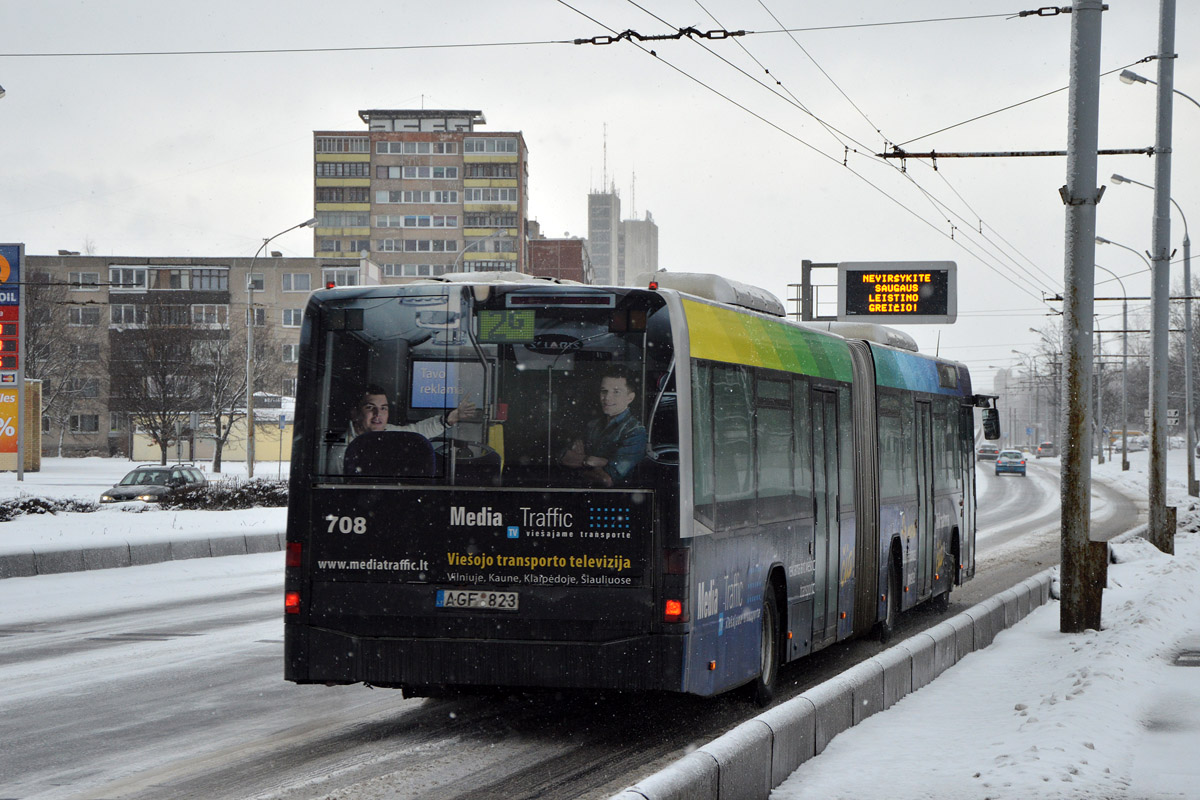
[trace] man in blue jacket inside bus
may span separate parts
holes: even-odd
[[[632,413],[630,406],[637,397],[629,371],[618,365],[604,371],[600,384],[600,404],[603,416],[588,422],[583,439],[576,439],[560,460],[564,467],[579,470],[582,477],[591,485],[606,487],[622,484],[645,455],[647,436],[645,428]]]

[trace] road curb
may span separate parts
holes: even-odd
[[[285,545],[285,533],[279,532],[164,541],[132,544],[128,543],[98,547],[39,551],[31,550],[0,554],[0,579],[145,565],[177,560],[282,551]]]
[[[804,762],[820,754],[835,736],[933,681],[967,655],[990,645],[1001,630],[1009,628],[1050,599],[1050,585],[1058,567],[1052,567],[937,625],[910,638],[742,724],[651,776],[611,797],[618,800],[763,800]]]

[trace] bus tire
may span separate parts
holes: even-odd
[[[879,622],[877,637],[881,644],[888,644],[893,637],[897,626],[900,614],[900,577],[894,559],[889,559],[886,606],[886,613],[884,619]]]
[[[778,614],[773,586],[769,582],[764,588],[761,621],[760,650],[760,671],[758,677],[752,683],[752,699],[757,706],[765,707],[773,700],[780,662]]]

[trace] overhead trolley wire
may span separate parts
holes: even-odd
[[[1011,283],[1014,287],[1042,303],[1042,298],[987,259],[972,250],[962,241],[945,232],[906,204],[842,160],[840,161],[809,142],[755,111],[651,50],[630,38],[631,44],[700,86],[809,149],[818,155],[841,166],[877,192],[936,232],[951,239],[956,245],[990,268],[1000,277]],[[573,6],[565,0],[556,1],[609,31],[614,29]],[[630,0],[631,4],[667,24],[657,16]],[[754,77],[738,69],[748,77]]]

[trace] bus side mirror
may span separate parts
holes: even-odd
[[[998,440],[1001,436],[999,411],[995,408],[987,408],[983,410],[982,422],[983,424],[984,437],[989,440]]]

